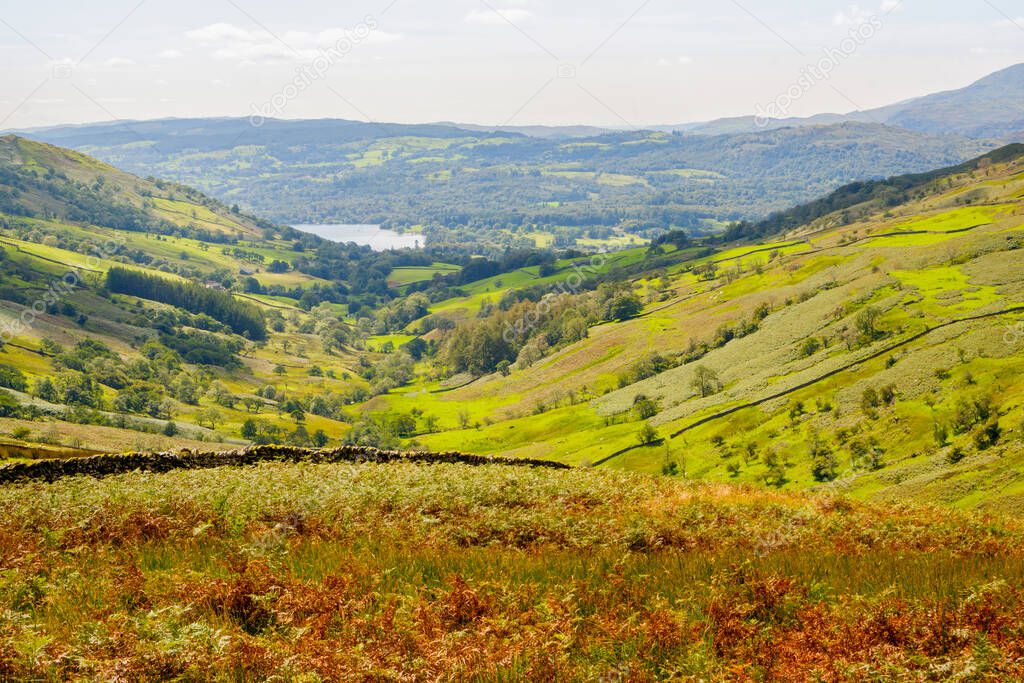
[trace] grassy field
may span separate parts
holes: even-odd
[[[454,265],[442,263],[435,263],[429,267],[397,267],[393,269],[388,278],[389,286],[395,287],[399,287],[420,282],[431,280],[435,274],[444,275],[448,275],[459,272],[460,267]]]
[[[0,552],[5,570],[0,575],[0,675],[14,679],[123,678],[229,679],[602,680],[916,680],[964,678],[1006,680],[1022,676],[1024,531],[1018,524],[934,509],[866,505],[835,497],[813,497],[596,470],[551,471],[488,467],[392,465],[282,465],[77,479],[0,488]]]

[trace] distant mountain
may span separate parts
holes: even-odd
[[[1008,141],[1024,141],[1024,64],[1018,64],[990,75],[964,88],[930,95],[879,108],[842,114],[821,114],[804,118],[774,119],[766,122],[756,121],[754,116],[725,118],[703,123],[656,127],[658,130],[683,132],[691,134],[712,135],[747,133],[789,127],[817,126],[851,121],[883,124],[929,134],[953,134],[972,138]]]
[[[867,112],[863,116],[913,130],[936,134],[953,133],[977,138],[1024,139],[1024,64],[1018,64],[990,75],[965,88],[931,95]]]

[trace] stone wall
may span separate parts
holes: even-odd
[[[439,453],[386,451],[368,447],[352,446],[320,450],[281,446],[255,446],[246,449],[218,452],[196,452],[185,450],[177,452],[151,453],[131,453],[120,455],[101,455],[82,458],[41,460],[30,463],[18,463],[0,467],[0,484],[35,480],[54,481],[65,477],[82,475],[100,477],[133,471],[164,472],[176,469],[205,469],[226,466],[243,466],[266,462],[349,463],[377,463],[406,462],[426,464],[457,463],[472,465],[502,465],[567,469],[568,465],[548,461],[481,456],[452,452]]]

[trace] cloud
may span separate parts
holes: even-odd
[[[1015,27],[1024,29],[1024,16],[1013,18],[1011,17],[996,23],[996,27],[1004,28]]]
[[[317,32],[289,31],[275,36],[261,29],[247,29],[228,23],[215,23],[185,33],[187,39],[198,44],[213,48],[213,56],[219,59],[252,62],[312,60],[325,50],[347,45],[346,50],[356,43],[385,44],[403,39],[401,34],[383,32],[364,25],[352,29],[340,28],[330,28]]]
[[[177,59],[183,57],[183,52],[179,50],[175,49],[167,49],[158,53],[158,57],[162,59]]]
[[[871,17],[871,12],[863,9],[857,5],[850,5],[844,10],[837,12],[834,16],[832,22],[834,26],[841,26],[860,25],[866,23]]]
[[[465,23],[477,25],[498,25],[510,22],[514,24],[524,23],[532,19],[534,15],[531,11],[520,8],[510,7],[512,8],[480,9],[476,9],[470,12],[464,19]]]
[[[845,9],[838,12],[833,16],[832,22],[834,26],[858,26],[869,22],[873,17],[879,14],[886,15],[894,12],[902,8],[903,0],[883,0],[877,11],[863,8],[856,4],[850,5]]]
[[[689,56],[679,56],[673,59],[667,58],[659,58],[656,63],[658,67],[667,67],[677,65],[688,65],[693,63],[693,58]]]
[[[983,56],[994,55],[999,55],[1010,54],[1011,50],[1004,48],[982,47],[973,47],[969,49],[970,54]]]
[[[130,66],[135,64],[134,60],[126,58],[120,57],[116,57],[106,60],[103,64],[107,67],[114,68],[126,66]]]

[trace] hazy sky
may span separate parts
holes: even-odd
[[[407,122],[448,120],[492,124],[587,124],[616,126],[677,123],[753,113],[775,101],[789,116],[867,108],[939,90],[960,87],[995,70],[1024,60],[1024,0],[880,0],[858,5],[832,1],[754,0],[699,2],[660,0],[436,0],[429,2],[406,0],[101,0],[81,1],[0,0],[0,129],[115,119],[265,114],[288,118],[332,117]],[[831,74],[807,76],[806,66],[823,64]]]

